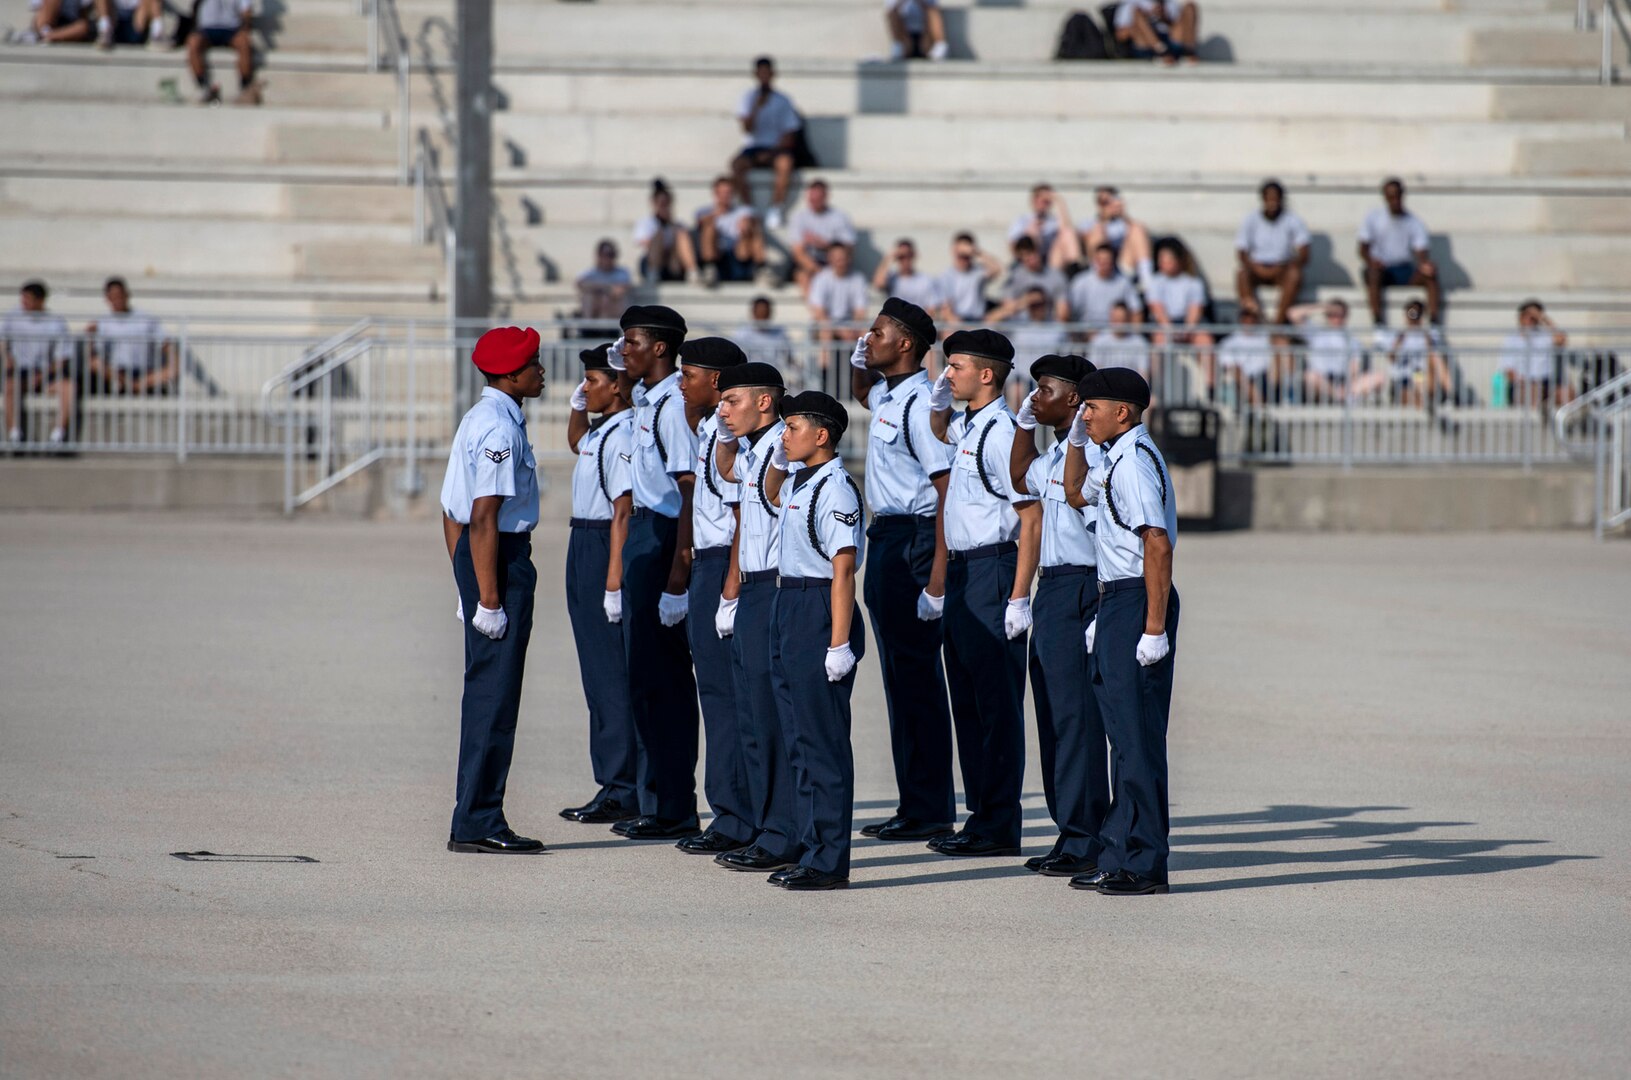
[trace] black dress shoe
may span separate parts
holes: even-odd
[[[861,835],[870,837],[874,837],[878,836],[881,830],[904,820],[899,814],[890,817],[887,821],[871,824],[864,827],[860,830]]]
[[[449,840],[447,847],[449,851],[462,853],[537,854],[545,851],[544,845],[538,840],[519,836],[510,829],[506,828],[491,836],[480,840],[465,842]]]
[[[848,878],[822,872],[808,867],[801,866],[771,877],[770,882],[790,891],[817,891],[847,888],[849,884]]]
[[[716,864],[733,871],[754,871],[758,872],[791,870],[797,865],[793,861],[777,856],[756,844],[745,848],[716,855],[714,860]]]
[[[1043,858],[1040,866],[1032,868],[1028,861],[1026,866],[1045,876],[1060,877],[1073,877],[1097,873],[1096,859],[1088,857],[1079,858],[1063,855],[1051,855]]]
[[[1089,891],[1097,891],[1098,885],[1111,876],[1112,872],[1094,869],[1094,871],[1083,873],[1071,878],[1068,885],[1074,889]]]
[[[625,835],[628,828],[637,822],[648,820],[647,816],[632,812],[630,816],[617,820],[611,826],[611,831],[619,835]]]
[[[568,820],[594,824],[619,822],[638,815],[637,809],[611,797],[598,797],[585,805],[561,810],[560,816]]]
[[[940,838],[930,843],[931,849],[948,856],[1005,856],[1018,855],[1021,849],[1016,845],[1005,845],[977,834],[966,831],[955,835]]]
[[[1170,891],[1167,882],[1141,877],[1125,871],[1119,871],[1109,875],[1095,887],[1101,895],[1124,896],[1166,894]]]
[[[710,830],[698,835],[679,840],[674,846],[685,853],[714,855],[740,850],[749,846],[751,842],[732,839],[721,833]]]
[[[1051,851],[1048,855],[1031,857],[1024,864],[1026,869],[1033,872],[1040,872],[1043,863],[1055,857]]]
[[[622,836],[631,840],[677,839],[694,835],[700,831],[698,819],[695,815],[681,819],[669,819],[648,815],[628,823],[622,830]]]
[[[914,819],[898,818],[881,827],[876,835],[877,839],[885,841],[919,841],[953,835],[956,831],[950,823],[929,823]]]

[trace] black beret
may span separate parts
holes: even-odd
[[[620,319],[620,327],[625,330],[636,328],[675,331],[683,335],[688,330],[683,317],[671,308],[659,305],[633,305],[626,309]]]
[[[925,346],[932,345],[937,338],[937,330],[931,317],[919,306],[898,297],[889,297],[884,303],[881,311],[882,315],[902,325],[918,341]]]
[[[613,370],[609,362],[607,354],[611,343],[605,343],[589,349],[581,350],[579,357],[584,366],[585,370]]]
[[[1078,385],[1078,395],[1084,400],[1098,399],[1125,402],[1136,406],[1141,409],[1148,407],[1151,397],[1150,389],[1144,377],[1135,370],[1128,368],[1107,368],[1094,371],[1085,376]]]
[[[987,329],[958,331],[950,335],[943,344],[943,351],[948,358],[955,354],[965,354],[1012,365],[1014,356],[1014,349],[1010,341],[1000,333]]]
[[[1079,383],[1087,374],[1097,370],[1092,363],[1080,355],[1047,354],[1039,358],[1031,365],[1030,372],[1033,379],[1052,377],[1074,384]]]
[[[771,364],[759,362],[748,362],[728,368],[721,372],[717,381],[717,388],[720,392],[739,387],[772,387],[781,388],[785,386],[781,373]]]
[[[720,337],[706,337],[688,340],[685,344],[680,359],[684,366],[721,370],[735,367],[747,363],[746,356],[739,346],[728,339]]]
[[[848,426],[849,418],[846,408],[834,398],[819,391],[805,391],[784,399],[781,411],[784,418],[795,416],[809,416],[818,418],[834,430],[835,437],[842,437]]]

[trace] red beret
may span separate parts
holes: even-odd
[[[534,358],[540,351],[540,336],[535,328],[502,327],[490,330],[483,334],[474,348],[472,359],[477,368],[487,374],[504,375],[517,371]]]

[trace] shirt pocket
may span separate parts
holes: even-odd
[[[881,415],[875,418],[871,430],[871,437],[883,443],[893,443],[900,437],[900,428],[899,424]]]
[[[955,452],[953,464],[956,469],[978,476],[979,471],[978,456],[975,449],[959,447]]]

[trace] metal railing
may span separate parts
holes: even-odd
[[[412,242],[420,244],[430,244],[438,240],[442,243],[449,321],[454,320],[456,307],[453,286],[456,279],[457,221],[455,209],[442,177],[440,154],[427,131],[421,129],[418,135],[418,146],[414,167],[414,220]]]
[[[1599,73],[1599,82],[1603,85],[1612,85],[1616,80],[1616,71],[1614,63],[1614,35],[1617,31],[1629,55],[1631,55],[1631,28],[1628,24],[1625,12],[1621,10],[1622,0],[1602,0],[1601,10],[1597,17],[1597,27],[1601,33],[1601,51]],[[1577,0],[1575,14],[1574,26],[1577,31],[1590,31],[1593,27],[1590,0]]]
[[[397,112],[395,119],[398,137],[398,183],[410,183],[412,162],[412,112],[411,108],[412,64],[411,44],[402,24],[395,0],[357,0],[357,13],[366,17],[368,29],[367,36],[368,70],[379,73],[389,66],[395,75]]]
[[[1600,541],[1608,530],[1631,522],[1631,371],[1627,371],[1557,409],[1553,419],[1556,439],[1574,458],[1591,460],[1594,470],[1594,530]]]

